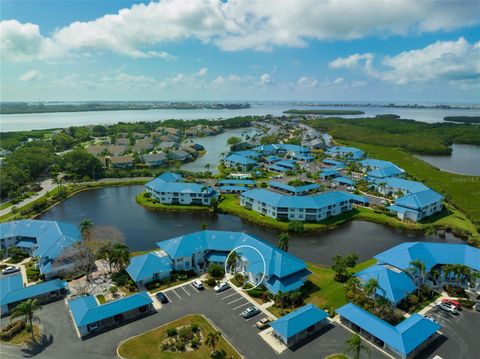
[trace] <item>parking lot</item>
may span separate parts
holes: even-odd
[[[443,335],[438,338],[418,357],[422,359],[426,358],[430,359],[437,355],[445,359],[453,358],[458,359],[469,359],[479,357],[477,345],[479,340],[480,320],[480,313],[469,309],[463,309],[456,314],[448,313],[438,308],[434,308],[426,314],[435,319],[442,327],[441,331]]]

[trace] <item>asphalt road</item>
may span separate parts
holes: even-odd
[[[208,318],[220,329],[222,333],[241,353],[246,358],[323,358],[330,354],[344,351],[344,341],[352,334],[339,325],[330,325],[304,345],[277,355],[258,334],[258,329],[254,326],[256,321],[264,316],[260,314],[248,320],[243,319],[239,314],[249,305],[248,301],[238,294],[233,289],[217,294],[211,290],[196,291],[189,283],[184,286],[165,292],[171,302],[162,306],[158,313],[127,324],[83,341],[76,336],[71,318],[63,301],[45,305],[39,315],[45,328],[45,346],[36,348],[32,350],[2,345],[0,355],[2,359],[29,357],[54,359],[115,358],[117,345],[123,340],[167,323],[188,314],[203,314]],[[382,354],[372,348],[371,359],[384,358]]]

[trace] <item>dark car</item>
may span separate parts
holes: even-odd
[[[480,302],[478,302],[477,304],[476,302],[475,309],[476,311],[480,312]]]
[[[168,298],[167,297],[164,293],[160,292],[159,291],[156,295],[156,297],[159,302],[164,304],[169,302]]]
[[[241,314],[244,317],[242,318],[248,319],[260,313],[260,311],[257,307],[253,306],[251,306],[244,310]]]

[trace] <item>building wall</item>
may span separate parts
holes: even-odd
[[[241,205],[246,208],[253,210],[275,219],[297,221],[312,221],[310,222],[318,221],[352,210],[352,203],[349,201],[343,201],[336,204],[320,208],[281,208],[268,205],[260,201],[241,196]]]
[[[146,191],[154,198],[159,202],[163,204],[183,204],[188,205],[192,204],[197,205],[209,205],[211,197],[210,197],[205,193],[192,193],[170,192],[160,192],[148,187],[147,187]]]

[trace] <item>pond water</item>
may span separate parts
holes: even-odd
[[[200,137],[191,139],[193,143],[197,143],[202,145],[205,147],[206,153],[192,162],[182,165],[180,169],[193,172],[203,172],[208,170],[213,173],[219,172],[216,168],[219,163],[223,153],[229,152],[229,147],[226,141],[231,137],[236,136],[234,137],[244,138],[247,136],[251,137],[259,133],[259,129],[252,127],[247,128],[243,128],[228,130],[218,135],[214,136]]]
[[[476,176],[480,176],[480,146],[459,144],[454,144],[452,147],[452,154],[449,156],[430,156],[422,155],[416,156],[421,159],[444,171],[461,174]]]
[[[342,107],[328,106],[298,106],[288,102],[250,102],[251,108],[232,110],[228,109],[216,110],[209,109],[179,110],[158,109],[142,111],[101,111],[79,112],[16,114],[0,115],[1,132],[39,129],[60,128],[72,126],[106,124],[112,124],[120,122],[156,121],[170,119],[209,119],[228,118],[237,116],[264,115],[268,114],[277,115],[282,115],[283,111],[290,109],[314,109],[357,110],[364,111],[365,115],[349,116],[343,117],[357,117],[374,116],[378,114],[392,113],[408,119],[431,123],[442,122],[445,116],[476,116],[480,115],[480,110],[470,109],[404,108],[393,108],[378,106],[346,106]]]
[[[112,225],[124,233],[126,242],[132,251],[155,249],[157,242],[199,230],[202,224],[206,224],[209,229],[219,230],[242,231],[257,236],[277,246],[277,231],[250,224],[235,216],[209,213],[183,213],[152,211],[145,209],[136,203],[135,196],[143,190],[143,186],[127,186],[121,187],[102,188],[79,193],[54,207],[40,217],[40,219],[63,221],[78,224],[85,218],[90,218],[96,225]],[[366,260],[386,249],[405,241],[426,241],[422,233],[401,231],[377,224],[359,221],[353,221],[334,230],[300,235],[290,234],[289,252],[305,260],[322,265],[330,265],[332,257],[337,254],[357,253],[361,261]],[[462,242],[448,235],[446,239],[432,238],[428,240],[447,242]]]

